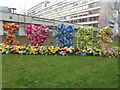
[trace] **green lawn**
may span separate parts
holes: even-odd
[[[116,42],[118,41],[115,42],[115,40],[112,44],[114,46],[119,46],[120,44],[120,42]]]
[[[85,57],[79,56],[50,56],[30,55],[24,55],[10,54],[8,55],[3,55],[3,75],[2,73],[3,79],[3,88],[117,88],[118,86],[118,59],[116,58],[96,57],[90,56]]]

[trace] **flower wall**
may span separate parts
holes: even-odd
[[[42,45],[47,38],[47,37],[49,34],[49,29],[47,26],[41,25],[42,26],[28,25],[26,28],[26,34],[31,43],[31,45],[23,46],[15,46],[20,44],[19,43],[19,42],[15,40],[16,38],[15,33],[18,29],[19,31],[19,25],[17,25],[13,23],[9,24],[3,24],[4,31],[5,30],[9,31],[8,32],[6,39],[4,42],[4,44],[0,44],[0,53],[5,54],[10,54],[8,53],[15,54],[24,54],[47,55],[63,55],[61,56],[69,55],[73,55],[90,56],[97,56],[114,57],[119,57],[120,55],[120,47],[114,47],[111,45],[112,41],[111,37],[113,33],[112,34],[112,29],[111,29],[107,27],[102,28],[98,33],[98,40],[97,45],[98,43],[99,47],[93,47],[93,34],[94,28],[92,27],[83,27],[83,26],[78,28],[77,35],[77,47],[72,47],[73,44],[72,39],[73,41],[73,36],[74,28],[72,25],[68,25],[68,26],[62,24],[58,25],[57,32],[58,32],[57,35],[56,40],[57,38],[56,45],[57,46],[42,46]]]
[[[31,43],[31,45],[36,46],[41,46],[47,38],[47,37],[49,34],[49,28],[46,26],[42,25],[37,27],[38,26],[32,25],[28,25],[26,28],[26,34]]]
[[[94,28],[92,27],[86,27],[82,26],[78,28],[77,35],[77,46],[81,47],[92,46],[93,42],[93,34]]]
[[[3,29],[8,31],[6,39],[3,43],[6,45],[19,45],[19,41],[16,40],[15,31],[16,33],[17,29],[18,31],[20,26],[15,24],[16,23],[9,23],[7,24],[3,24]]]
[[[71,25],[65,26],[67,25],[61,24],[57,26],[57,36],[56,41],[57,39],[56,44],[57,46],[62,47],[66,47],[64,46],[71,47],[73,45],[73,41],[72,43],[73,37],[74,27]]]
[[[98,41],[99,47],[103,48],[106,47],[110,47],[112,43],[112,38],[111,38],[113,34],[112,29],[108,28],[109,27],[105,27],[101,29],[100,29],[98,33]]]

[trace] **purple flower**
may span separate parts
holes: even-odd
[[[82,56],[87,56],[87,54],[85,53],[83,53]]]
[[[63,51],[59,52],[60,54],[61,56],[63,53]]]
[[[2,51],[0,51],[0,54],[2,54]]]
[[[82,52],[83,51],[78,51],[78,54],[81,54]]]

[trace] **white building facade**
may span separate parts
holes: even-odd
[[[58,23],[59,24],[71,25],[71,23],[69,23],[61,21],[48,19],[45,19],[37,17],[28,16],[20,14],[10,13],[6,12],[8,13],[4,12],[0,12],[0,36],[4,35],[5,30],[4,32],[2,25],[2,24],[9,23],[15,23],[20,25],[20,30],[19,28],[18,35],[21,36],[25,36],[25,28],[26,26],[31,24],[38,25],[45,25],[49,27],[49,28],[53,28],[52,27],[54,28],[57,27]],[[72,24],[74,25],[74,28],[78,28],[80,26],[76,24]],[[52,31],[53,30],[55,29],[51,29],[51,33]]]
[[[41,3],[31,8],[27,11],[27,14],[30,16],[36,16],[41,18],[45,18],[57,20],[64,21],[72,23],[74,23],[85,26],[92,26],[98,28],[100,28],[104,26],[108,26],[112,28],[114,28],[114,23],[115,23],[114,19],[115,15],[114,17],[115,12],[114,7],[114,1],[116,0],[106,0],[108,1],[104,0],[59,0],[55,2],[51,2],[51,3],[47,1]]]

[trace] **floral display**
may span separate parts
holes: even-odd
[[[43,45],[41,44],[45,42],[44,41],[48,38],[47,37],[49,34],[49,30],[47,26],[42,25],[37,27],[38,26],[32,25],[28,25],[26,28],[26,34],[31,43],[31,45],[35,46],[39,46]]]
[[[58,40],[56,42],[57,46],[62,47],[66,47],[64,46],[71,47],[73,44],[72,39],[73,41],[73,35],[74,27],[71,25],[65,26],[67,25],[61,24],[57,26],[57,36],[56,40]]]
[[[6,39],[4,42],[5,45],[19,45],[19,41],[15,40],[16,39],[15,32],[20,29],[18,28],[21,26],[14,24],[16,23],[9,23],[7,24],[3,24],[3,29],[8,31]]]
[[[83,48],[77,47],[73,48],[75,47],[63,47],[63,48],[52,46],[47,47],[45,46],[34,46],[30,45],[26,46],[17,46],[11,45],[13,46],[1,44],[0,47],[0,53],[5,54],[10,54],[8,53],[17,54],[21,54],[21,55],[25,54],[32,55],[30,54],[39,55],[60,55],[64,56],[69,55],[73,55],[88,56],[97,56],[112,57],[119,57],[120,55],[120,47],[103,48],[102,49],[95,47],[90,47],[90,46]]]
[[[112,41],[111,37],[113,34],[112,29],[108,27],[103,27],[103,28],[99,30],[98,37],[99,40],[98,43],[101,48],[106,47],[110,47],[112,43]]]
[[[77,46],[83,47],[88,46],[92,46],[93,40],[93,34],[94,28],[92,27],[86,27],[82,26],[78,28],[77,35]]]
[[[25,54],[32,55],[30,54],[39,55],[60,55],[65,56],[70,55],[91,56],[95,56],[112,57],[120,57],[120,47],[115,47],[111,46],[112,41],[111,37],[113,33],[111,28],[105,27],[101,29],[100,30],[98,34],[98,43],[100,47],[93,47],[93,34],[94,28],[92,27],[85,27],[83,26],[78,28],[77,35],[77,47],[72,47],[73,43],[72,41],[73,39],[74,26],[70,25],[67,26],[63,24],[58,25],[57,30],[57,38],[56,36],[57,41],[56,42],[57,46],[42,46],[42,45],[47,38],[47,37],[49,34],[49,29],[47,26],[41,25],[42,26],[28,25],[26,28],[26,34],[31,43],[31,44],[23,46],[20,46],[18,41],[14,40],[16,39],[15,33],[18,29],[19,31],[19,25],[14,24],[16,23],[11,23],[9,24],[3,24],[3,28],[8,31],[6,39],[3,44],[0,44],[0,54],[21,54],[21,55]]]

